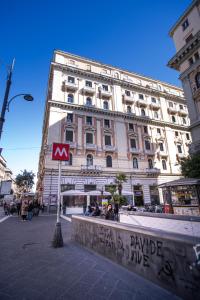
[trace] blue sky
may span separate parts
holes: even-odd
[[[7,67],[15,56],[16,60],[10,94],[10,98],[16,94],[25,92],[30,93],[34,96],[34,102],[26,102],[19,98],[15,99],[11,105],[10,112],[6,114],[6,120],[0,147],[4,148],[2,154],[15,175],[25,168],[37,172],[39,153],[41,142],[43,117],[49,67],[54,49],[58,49],[90,58],[164,81],[180,86],[177,72],[169,69],[166,65],[168,61],[176,52],[172,41],[168,34],[170,28],[191,2],[187,0],[124,0],[78,1],[59,0],[55,1],[35,0],[17,0],[9,1],[3,0],[0,5],[0,106],[2,104],[5,88]]]

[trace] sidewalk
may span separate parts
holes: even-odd
[[[0,223],[0,296],[1,300],[13,299],[18,300],[34,300],[38,299],[45,300],[53,300],[57,299],[62,300],[78,299],[82,300],[87,299],[101,300],[105,299],[126,300],[126,299],[141,300],[147,299],[152,300],[167,299],[171,300],[180,299],[163,289],[135,274],[112,262],[71,242],[70,238],[71,228],[71,223],[62,219],[62,229],[65,246],[59,249],[55,249],[51,247],[51,243],[56,219],[55,216],[43,217],[34,217],[31,222],[27,221],[23,222],[17,217],[11,217],[2,223]]]

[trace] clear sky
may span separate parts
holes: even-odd
[[[37,173],[40,146],[41,142],[43,117],[49,67],[54,49],[59,49],[103,62],[180,86],[177,72],[170,69],[166,66],[167,62],[175,53],[173,42],[168,35],[168,31],[191,2],[190,0],[103,0],[99,1],[91,0],[78,0],[74,1],[62,0],[53,1],[37,0],[15,0],[9,1],[3,0],[0,5],[0,105],[2,105],[5,88],[7,67],[15,56],[16,60],[10,94],[10,98],[19,93],[31,93],[34,97],[34,102],[26,102],[19,98],[15,99],[11,105],[10,112],[6,114],[6,121],[4,125],[4,130],[0,146],[4,148],[2,154],[7,161],[8,167],[13,171],[14,176],[24,169],[30,170]]]

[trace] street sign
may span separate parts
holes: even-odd
[[[69,144],[53,143],[52,156],[52,160],[64,161],[68,161],[69,159]]]

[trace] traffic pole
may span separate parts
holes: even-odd
[[[57,204],[57,219],[55,227],[54,238],[53,236],[52,246],[55,248],[63,247],[63,241],[61,225],[60,220],[60,195],[61,177],[61,161],[58,161],[58,168],[59,172],[58,177],[58,187]]]

